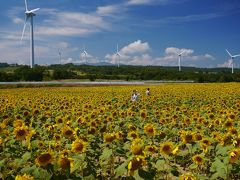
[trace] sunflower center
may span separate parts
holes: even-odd
[[[17,136],[25,136],[26,135],[26,131],[24,130],[20,130],[18,131],[17,132]]]
[[[48,152],[48,154],[44,154],[39,157],[39,162],[43,163],[46,162],[50,161],[51,160],[51,156]]]
[[[67,130],[65,133],[65,135],[70,136],[74,133],[70,130]]]
[[[81,152],[82,151],[84,146],[82,145],[84,144],[81,143],[77,144],[77,145],[75,149],[77,151]]]

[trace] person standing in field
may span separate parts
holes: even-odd
[[[131,97],[131,101],[134,102],[138,100],[140,94],[139,94],[137,90],[133,90],[132,96]]]
[[[147,88],[146,93],[145,91],[147,97],[148,96],[150,95],[150,88]]]

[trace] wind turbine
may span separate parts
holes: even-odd
[[[184,52],[183,50],[182,52],[181,52],[178,54],[179,58],[178,60],[179,72],[181,71],[181,57]]]
[[[28,7],[27,0],[25,0],[25,12],[26,18],[25,16],[25,21],[22,33],[21,41],[22,41],[26,27],[28,20],[30,20],[30,32],[31,30],[30,37],[30,61],[31,59],[30,63],[30,67],[33,68],[34,66],[34,38],[33,21],[33,17],[37,15],[35,13],[41,8],[31,9],[33,10],[28,10]]]
[[[87,60],[88,53],[87,52],[85,49],[85,45],[83,48],[83,52],[81,53],[84,61],[85,61],[86,65],[88,63]]]
[[[226,49],[227,52],[231,58],[232,72],[233,75],[234,71],[234,58],[239,57],[240,57],[240,54],[236,55],[233,55]]]
[[[60,66],[62,63],[61,64],[62,60],[62,54],[59,48],[58,51],[59,54]]]
[[[117,43],[117,49],[116,54],[115,54],[117,58],[118,67],[118,69],[120,65],[119,64],[119,59],[121,56],[120,52],[119,54],[119,48]]]

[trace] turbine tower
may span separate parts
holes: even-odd
[[[36,16],[36,11],[37,11],[41,8],[31,9],[33,10],[28,10],[28,7],[27,0],[25,0],[25,12],[26,18],[25,16],[25,21],[22,34],[21,41],[22,41],[24,34],[26,26],[28,21],[30,21],[30,32],[31,30],[30,35],[30,61],[31,59],[30,63],[30,67],[33,68],[34,66],[34,38],[33,21],[33,17]]]
[[[236,55],[232,55],[226,48],[226,50],[231,59],[232,73],[233,75],[234,71],[234,58],[239,57],[240,57],[240,54]]]
[[[88,54],[86,50],[85,49],[85,45],[83,48],[83,52],[81,53],[83,58],[85,59],[83,59],[87,65],[88,62],[87,59]]]
[[[117,43],[117,49],[116,54],[115,54],[117,58],[118,67],[118,69],[120,65],[119,64],[119,59],[121,56],[119,52],[119,48]]]
[[[178,60],[179,72],[181,71],[181,57],[184,52],[183,50],[182,52],[181,52],[178,54],[179,58]]]
[[[61,66],[62,62],[62,54],[59,48],[58,50],[60,63]]]

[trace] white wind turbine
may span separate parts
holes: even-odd
[[[62,62],[62,54],[59,48],[58,50],[60,63],[61,66]]]
[[[118,67],[118,69],[120,65],[119,64],[119,59],[121,56],[120,52],[119,54],[119,48],[117,43],[117,50],[115,54],[117,59]]]
[[[88,63],[87,58],[88,54],[86,50],[85,49],[85,45],[83,48],[83,52],[81,53],[82,57],[86,64]]]
[[[182,53],[181,51],[178,55],[179,57],[178,61],[179,71],[181,71],[181,57],[184,52],[183,50]]]
[[[37,11],[41,8],[31,9],[33,10],[28,10],[28,7],[27,0],[25,0],[25,12],[26,18],[25,16],[25,21],[22,33],[21,41],[22,41],[24,34],[25,30],[28,20],[30,20],[30,32],[31,30],[30,37],[30,59],[31,59],[30,63],[30,67],[33,68],[34,66],[34,38],[33,21],[33,16],[35,16],[36,11]]]
[[[231,58],[232,74],[234,73],[234,58],[239,57],[240,57],[240,54],[236,55],[233,55],[226,49],[227,52]]]

